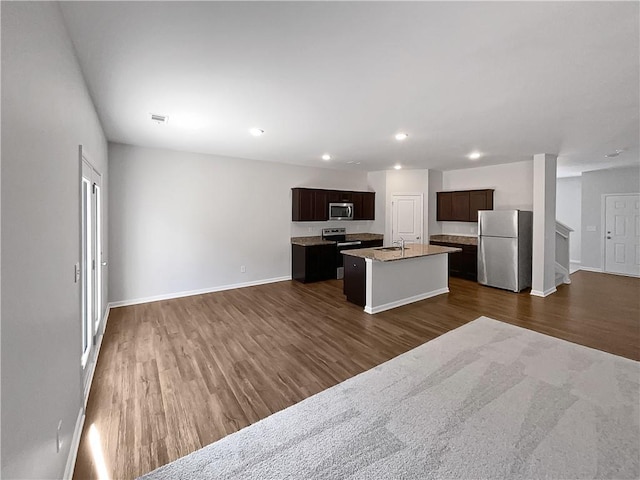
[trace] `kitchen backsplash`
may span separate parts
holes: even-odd
[[[478,226],[477,222],[441,222],[443,234],[453,234],[469,236],[477,236],[478,232]]]
[[[322,234],[322,228],[330,228],[345,227],[347,233],[385,233],[383,232],[372,232],[371,228],[374,222],[372,221],[326,221],[322,222],[291,222],[291,237],[318,236]]]

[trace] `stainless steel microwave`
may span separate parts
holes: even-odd
[[[329,203],[329,220],[353,220],[354,216],[354,208],[353,203]]]

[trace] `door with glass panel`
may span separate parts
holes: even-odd
[[[102,323],[104,309],[103,286],[104,262],[102,256],[102,178],[100,173],[94,168],[81,147],[81,255],[80,270],[81,292],[82,352],[81,359],[84,392],[86,400],[89,380],[95,364],[96,346],[104,327]]]

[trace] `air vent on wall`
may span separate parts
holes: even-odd
[[[168,122],[168,116],[157,114],[150,114],[150,119],[156,123],[165,124]]]

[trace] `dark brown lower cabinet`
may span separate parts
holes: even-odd
[[[292,245],[292,279],[306,283],[336,278],[336,247],[334,243],[330,245],[316,245],[310,246]]]
[[[344,276],[343,291],[348,301],[360,306],[364,307],[366,303],[366,268],[365,259],[348,255],[345,255],[344,262]]]
[[[443,242],[432,241],[431,245],[438,245],[450,247],[461,248],[463,252],[449,253],[449,275],[452,276],[477,281],[477,245],[471,245]]]

